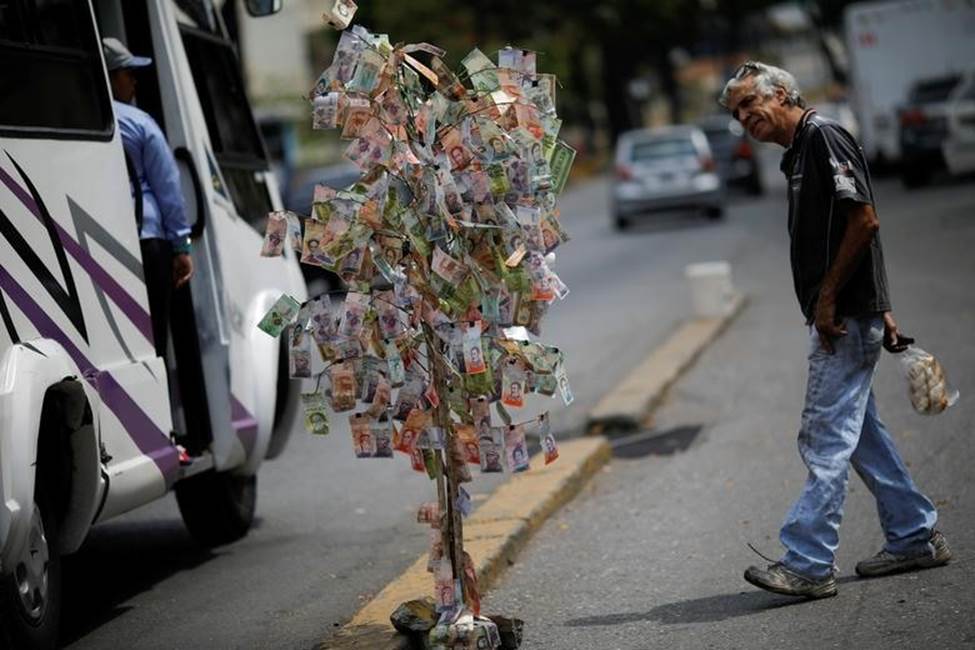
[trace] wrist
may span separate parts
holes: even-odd
[[[192,249],[191,241],[188,236],[172,242],[172,250],[174,256],[178,255],[189,254]]]

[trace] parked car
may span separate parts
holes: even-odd
[[[619,137],[616,148],[616,181],[613,189],[611,215],[617,229],[625,229],[631,221],[647,213],[666,210],[696,209],[705,211],[709,218],[716,219],[723,215],[724,188],[704,132],[696,126],[680,125],[626,132]]]
[[[942,150],[949,172],[958,175],[975,172],[975,67],[965,75],[962,81],[955,89],[949,99],[946,111],[947,123],[947,133]]]
[[[945,167],[942,148],[948,134],[947,121],[948,98],[961,80],[961,75],[956,74],[917,81],[911,88],[906,103],[899,111],[899,137],[901,149],[901,177],[905,186],[912,187],[927,184],[933,172]]]
[[[727,187],[742,187],[752,194],[760,195],[763,191],[760,168],[753,145],[739,122],[726,115],[709,116],[700,120],[696,123],[705,133],[714,158],[718,173]]]

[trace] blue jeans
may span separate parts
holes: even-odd
[[[846,319],[847,334],[834,341],[834,355],[822,350],[817,331],[811,328],[807,392],[798,439],[799,452],[809,472],[803,491],[789,512],[780,532],[780,540],[787,550],[781,562],[794,572],[817,579],[829,575],[834,569],[834,559],[851,463],[876,500],[881,524],[886,538],[885,550],[897,555],[916,555],[934,552],[928,540],[937,520],[936,508],[915,486],[884,425],[879,418],[871,386],[882,347],[884,328],[881,316]]]

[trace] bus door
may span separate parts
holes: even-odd
[[[225,37],[220,17],[209,2],[154,0],[146,3],[122,3],[128,40],[143,38],[151,48],[157,80],[158,106],[170,141],[186,179],[186,197],[193,221],[193,254],[196,273],[180,303],[175,304],[172,324],[181,407],[174,417],[185,422],[189,451],[210,447],[217,469],[233,469],[252,474],[265,455],[273,422],[278,369],[279,342],[257,330],[257,321],[284,290],[303,300],[304,286],[292,251],[284,258],[259,258],[265,214],[280,205],[262,141],[247,102],[234,47]]]

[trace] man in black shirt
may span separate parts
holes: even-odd
[[[752,566],[745,573],[745,580],[768,591],[811,598],[836,595],[834,559],[850,463],[875,496],[887,544],[879,554],[856,564],[857,574],[871,576],[945,564],[952,556],[942,534],[935,529],[938,515],[931,501],[918,491],[877,412],[871,385],[882,346],[893,353],[904,351],[912,340],[900,334],[891,313],[885,269],[872,188],[862,150],[852,136],[838,124],[806,108],[791,73],[756,61],[742,64],[726,85],[720,101],[757,141],[778,143],[787,149],[780,166],[788,181],[790,253],[795,291],[810,330],[809,375],[798,440],[800,454],[809,471],[804,489],[785,519],[779,538],[787,551],[780,560],[764,569]]]

